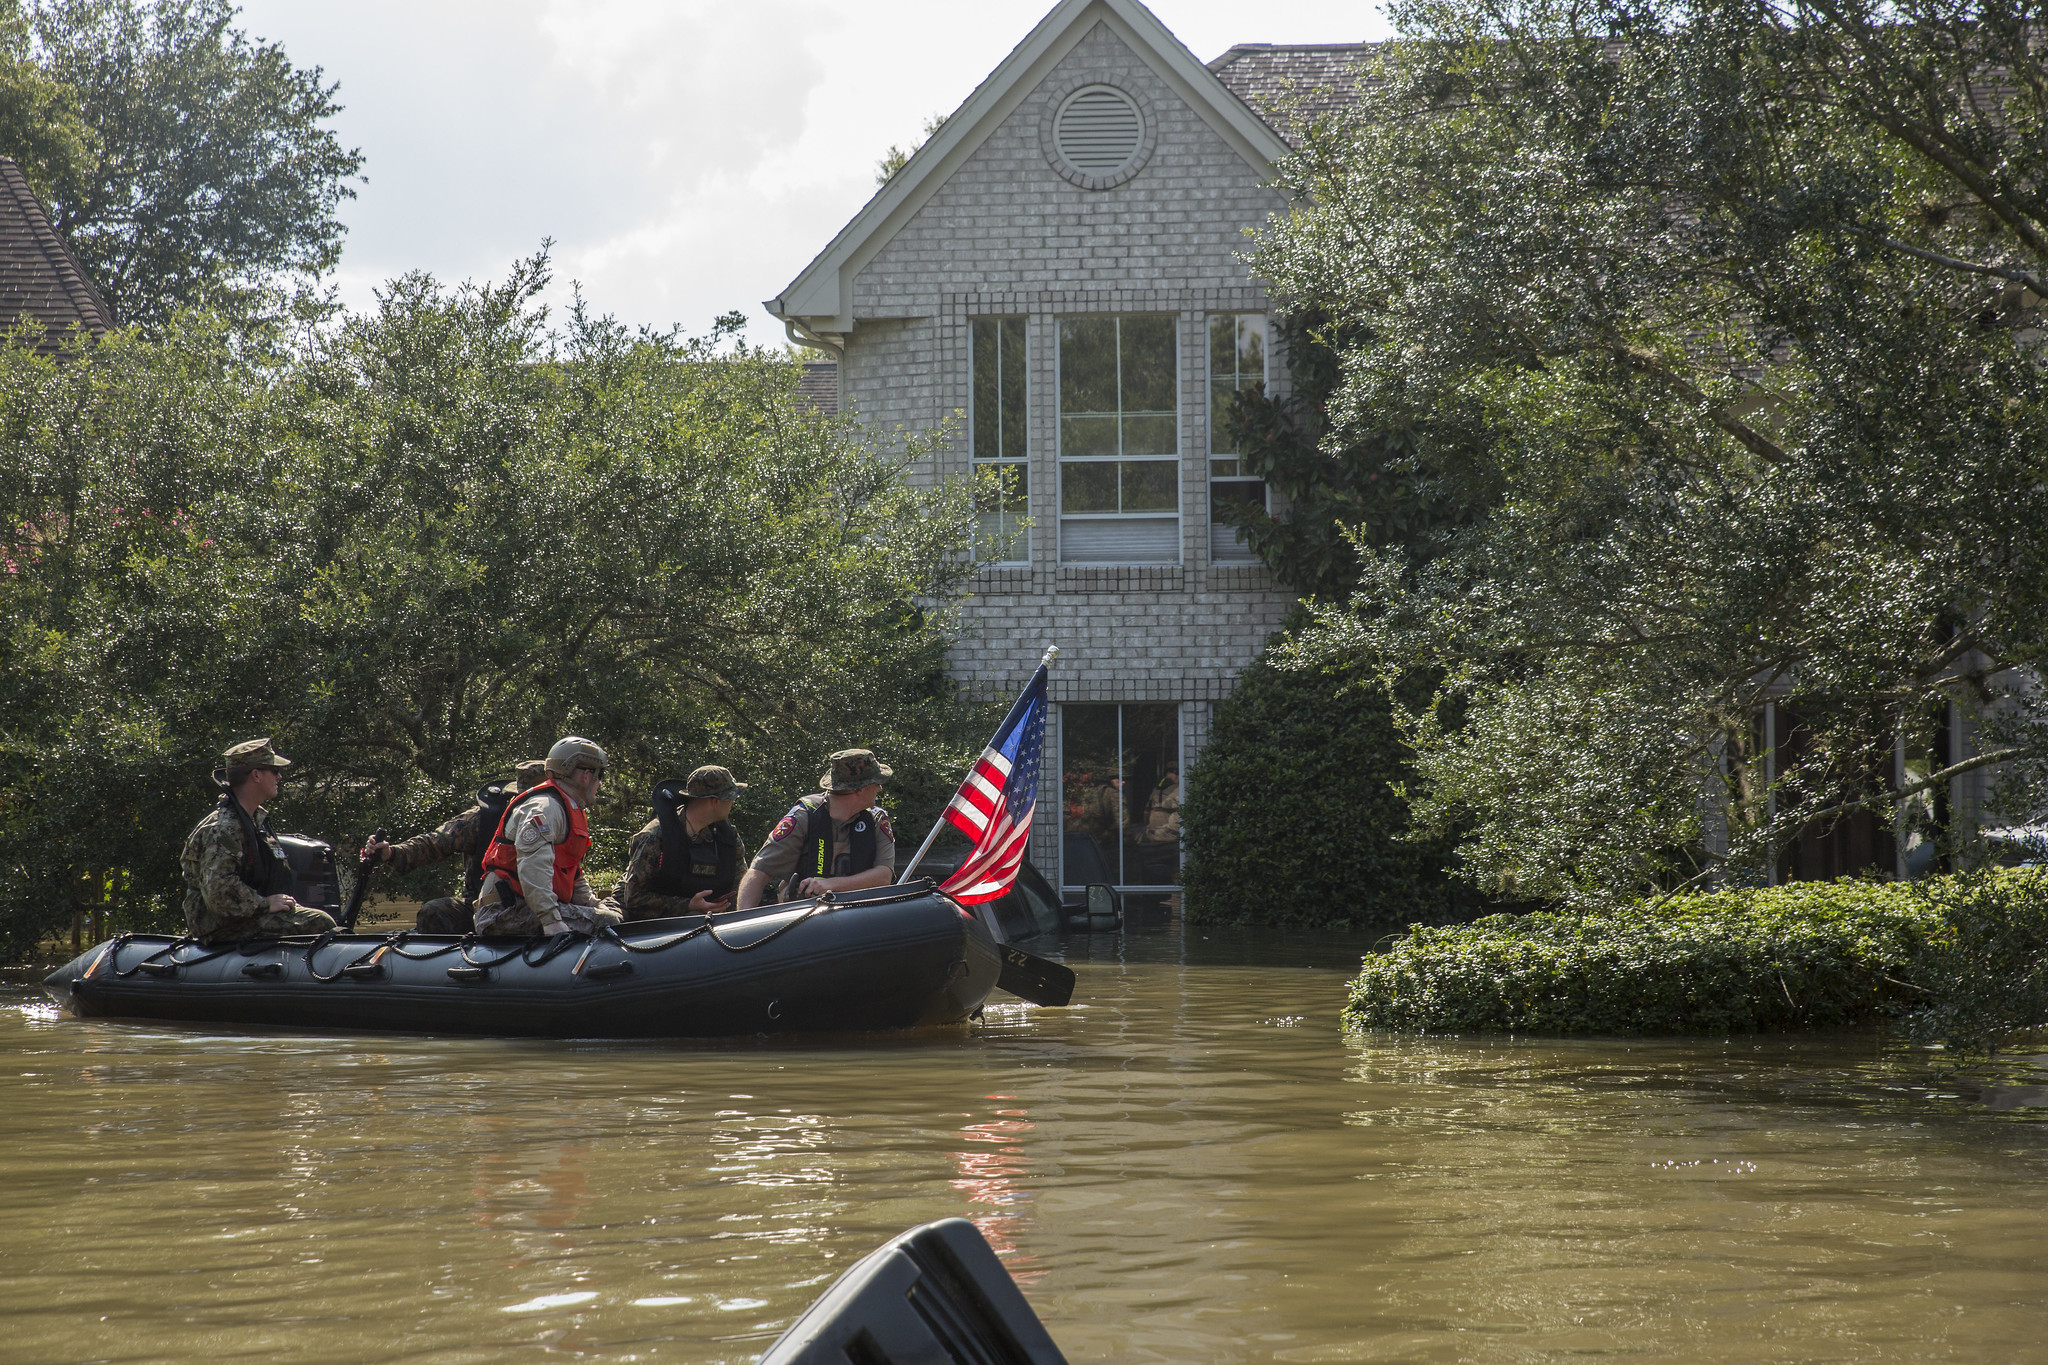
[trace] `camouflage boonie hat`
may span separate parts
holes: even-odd
[[[829,757],[830,769],[820,777],[820,789],[836,792],[854,791],[871,784],[878,784],[893,776],[893,770],[878,760],[872,751],[864,749],[850,749],[834,753]]]
[[[546,779],[545,760],[536,758],[519,761],[515,766],[514,775],[515,786],[522,791],[537,785]]]
[[[736,782],[728,768],[716,765],[703,765],[690,772],[685,785],[685,795],[689,797],[718,800],[735,800],[748,788],[748,784]]]
[[[238,743],[225,750],[222,761],[225,768],[263,768],[280,769],[290,766],[292,760],[276,754],[270,738],[264,737]]]

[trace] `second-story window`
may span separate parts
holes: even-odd
[[[1264,314],[1210,314],[1209,325],[1209,391],[1208,424],[1210,449],[1211,557],[1213,562],[1252,562],[1256,560],[1240,529],[1230,521],[1232,507],[1268,510],[1266,484],[1243,467],[1239,446],[1229,429],[1229,414],[1240,390],[1262,390],[1267,380],[1268,320]]]
[[[1022,563],[1029,559],[1024,524],[1029,515],[1026,410],[1025,318],[973,318],[971,332],[973,373],[970,418],[973,467],[978,478],[975,539],[976,558],[987,562]]]
[[[1060,319],[1059,392],[1060,554],[1062,562],[1132,564],[1177,562],[1180,556],[1178,463],[1177,318],[1171,314],[1071,317]]]

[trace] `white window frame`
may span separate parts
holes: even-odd
[[[1242,452],[1218,452],[1216,447],[1219,434],[1215,408],[1215,322],[1222,318],[1258,317],[1263,321],[1262,372],[1259,383],[1270,391],[1273,362],[1271,314],[1263,312],[1218,310],[1204,315],[1203,393],[1207,451],[1204,467],[1209,492],[1208,513],[1211,562],[1225,564],[1257,564],[1258,556],[1238,542],[1227,557],[1218,553],[1217,533],[1226,526],[1217,519],[1217,485],[1259,483],[1262,489],[1261,508],[1271,514],[1271,490],[1262,477],[1243,474],[1218,476],[1214,471],[1217,459],[1235,459],[1242,465]],[[1233,325],[1233,368],[1235,373],[1236,339]],[[1240,532],[1232,540],[1239,542]]]
[[[1179,776],[1183,801],[1186,788],[1188,723],[1187,702],[1110,702],[1091,701],[1061,703],[1057,773],[1059,778],[1055,857],[1057,884],[1061,891],[1081,889],[1082,884],[1066,882],[1065,775],[1068,769],[1066,750],[1069,732],[1065,708],[1076,705],[1114,705],[1117,709],[1117,748],[1120,755],[1124,752],[1124,708],[1131,705],[1152,705],[1169,704],[1175,707],[1176,772]],[[1181,884],[1113,883],[1117,891],[1147,894],[1167,894],[1181,892]],[[1176,859],[1184,877],[1186,858],[1184,827]],[[1120,873],[1129,869],[1122,868],[1123,848],[1120,838],[1116,847]]]
[[[1167,566],[1183,562],[1184,507],[1186,494],[1183,465],[1187,436],[1182,390],[1183,315],[1178,312],[1137,312],[1125,313],[1065,313],[1054,318],[1054,350],[1052,375],[1054,448],[1056,475],[1053,516],[1058,520],[1057,563],[1076,567]],[[1064,449],[1063,372],[1063,326],[1068,319],[1111,318],[1119,323],[1117,351],[1118,365],[1119,447],[1122,441],[1121,321],[1129,317],[1169,317],[1173,319],[1174,451],[1171,455],[1127,456],[1123,454],[1067,456]],[[1137,461],[1154,461],[1174,467],[1175,505],[1173,512],[1111,512],[1069,513],[1064,510],[1064,483],[1068,464],[1099,463],[1119,464]],[[1070,521],[1169,521],[1173,522],[1172,558],[1116,561],[1066,559],[1065,526]]]
[[[1031,520],[1030,415],[1032,387],[1030,357],[1031,320],[1026,314],[990,314],[969,317],[968,376],[968,420],[967,447],[971,472],[977,476],[986,467],[1015,467],[1020,471],[1025,495],[1025,519]],[[1001,391],[1001,323],[1016,322],[1022,328],[1023,374],[1022,422],[1025,444],[1023,453],[1013,456],[1005,449],[997,459],[986,460],[976,456],[976,433],[980,415],[977,410],[976,393],[978,388],[975,364],[976,325],[985,322],[996,323],[998,377],[996,390]],[[1026,526],[1018,535],[1006,559],[982,559],[976,553],[976,562],[990,567],[1029,567],[1031,528]],[[1001,445],[1001,422],[997,419],[997,442]]]

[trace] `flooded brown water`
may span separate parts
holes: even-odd
[[[1967,1090],[1909,1078],[1867,1038],[1627,1043],[1345,1037],[1336,1024],[1355,944],[1193,934],[1077,945],[1078,1009],[1001,1006],[971,1030],[877,1041],[636,1046],[225,1033],[61,1019],[26,987],[0,993],[0,1359],[7,1361],[749,1361],[851,1261],[913,1223],[958,1213],[981,1224],[1072,1361],[1519,1362],[1594,1356],[1635,1361],[2048,1360],[2048,1134],[2038,1089]]]

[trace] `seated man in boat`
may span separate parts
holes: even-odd
[[[460,895],[427,900],[417,914],[415,928],[418,932],[436,934],[467,934],[475,928],[475,905],[483,877],[482,858],[496,832],[505,809],[514,796],[539,784],[546,777],[543,759],[527,759],[516,764],[514,781],[489,783],[480,790],[473,805],[436,828],[393,845],[373,837],[361,851],[363,857],[380,858],[384,867],[394,873],[405,873],[427,865],[460,857],[466,860],[464,885]]]
[[[895,849],[888,813],[876,805],[884,781],[894,773],[869,750],[853,749],[832,753],[818,793],[805,797],[782,818],[754,860],[739,888],[738,909],[752,908],[767,899],[784,900],[812,897],[826,892],[884,886],[891,882]]]
[[[256,938],[322,931],[336,927],[334,919],[322,910],[298,905],[290,893],[295,878],[262,803],[276,797],[288,759],[278,755],[267,737],[230,746],[215,774],[223,789],[219,803],[187,836],[180,859],[186,885],[184,912],[188,932],[206,943],[227,943]]]
[[[746,860],[744,845],[728,816],[745,787],[723,766],[705,765],[694,770],[680,787],[671,779],[656,786],[653,803],[655,816],[632,840],[627,870],[616,894],[628,921],[722,912],[732,908]]]
[[[604,750],[588,739],[569,735],[552,747],[545,761],[546,780],[511,800],[481,861],[484,872],[475,912],[476,933],[489,937],[516,937],[593,931],[601,924],[619,922],[619,912],[598,906],[581,866],[590,847],[587,808],[595,798],[607,765]]]

